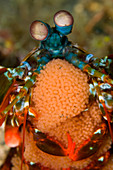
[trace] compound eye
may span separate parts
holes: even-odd
[[[43,22],[38,20],[34,21],[33,21],[30,27],[30,32],[32,37],[37,40],[42,41],[46,39],[48,35],[48,29],[47,25]]]
[[[72,15],[68,12],[64,10],[60,10],[62,11],[58,11],[54,16],[54,21],[56,25],[61,27],[73,25],[73,20],[74,22]]]

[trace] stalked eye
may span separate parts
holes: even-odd
[[[72,16],[69,12],[62,10],[60,11],[59,11],[55,14],[54,19],[55,24],[59,26],[68,26],[73,24],[73,17]]]
[[[68,12],[64,10],[60,10],[62,11],[58,11],[54,16],[54,20],[56,27],[57,30],[61,33],[66,35],[70,33],[72,29],[73,23],[74,21],[72,15]]]
[[[46,39],[48,35],[49,29],[48,31],[48,27],[44,22],[36,20],[37,21],[32,22],[31,26],[30,27],[30,32],[32,37],[37,40],[42,41]]]

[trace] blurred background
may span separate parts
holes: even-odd
[[[75,44],[77,43],[88,51],[96,56],[104,56],[113,53],[113,0],[68,0],[27,0],[0,0],[0,64],[9,67],[13,67],[17,66],[20,62],[27,54],[30,51],[36,46],[38,46],[38,42],[32,39],[29,32],[29,28],[32,21],[39,19],[53,26],[54,26],[53,19],[54,14],[59,10],[63,9],[67,10],[73,14],[74,20],[74,26],[72,32],[69,36],[69,39]]]
[[[58,11],[62,9],[69,11],[73,15],[74,19],[74,24],[72,32],[68,37],[74,43],[72,44],[77,44],[81,46],[91,53],[98,57],[101,57],[106,55],[113,54],[113,0],[0,0],[0,65],[7,67],[16,67],[22,60],[27,54],[30,51],[36,46],[38,46],[38,42],[32,39],[30,35],[29,30],[30,25],[34,20],[38,19],[44,21],[54,27],[53,18],[54,14]],[[4,156],[4,152],[6,156],[8,148],[4,144],[2,129],[0,129],[0,165],[5,157]]]

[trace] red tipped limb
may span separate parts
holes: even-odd
[[[20,132],[19,131],[19,127],[16,125],[15,120],[14,120],[12,115],[8,115],[7,118],[5,125],[5,143],[10,147],[16,147],[20,145],[21,141]]]
[[[5,141],[6,145],[8,145],[10,147],[16,147],[20,145],[21,141],[20,132],[19,133],[19,129],[20,128],[16,127],[9,126],[5,128]]]

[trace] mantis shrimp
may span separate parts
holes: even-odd
[[[47,24],[39,20],[33,21],[30,27],[30,32],[32,37],[40,42],[39,48],[34,48],[25,58],[18,67],[14,68],[6,68],[2,66],[0,68],[0,126],[5,122],[5,141],[8,146],[12,147],[16,147],[21,144],[20,129],[23,125],[23,138],[22,155],[24,152],[24,148],[25,128],[32,133],[36,142],[37,147],[44,152],[52,155],[59,156],[67,156],[74,161],[77,160],[81,160],[90,156],[96,152],[100,146],[103,138],[107,132],[107,126],[103,124],[95,130],[90,139],[89,139],[84,143],[74,152],[75,144],[71,138],[69,134],[67,134],[68,140],[68,147],[66,150],[59,142],[52,139],[45,134],[38,130],[29,123],[28,119],[38,119],[37,113],[33,110],[31,106],[31,102],[32,90],[35,84],[37,76],[38,76],[45,65],[50,61],[57,58],[63,59],[67,61],[87,74],[89,78],[90,93],[92,98],[96,98],[96,100],[102,113],[103,117],[107,120],[111,137],[113,142],[113,134],[111,124],[113,121],[113,60],[113,55],[107,56],[103,58],[97,58],[80,47],[76,45],[74,45],[68,40],[67,35],[71,33],[73,25],[74,20],[71,14],[65,10],[61,10],[54,15],[54,19],[55,27],[52,28]],[[101,156],[106,160],[106,154]],[[82,153],[87,150],[87,154],[82,154]],[[22,157],[22,163],[24,158]],[[99,157],[97,161],[98,163]],[[22,170],[22,164],[21,165]]]

